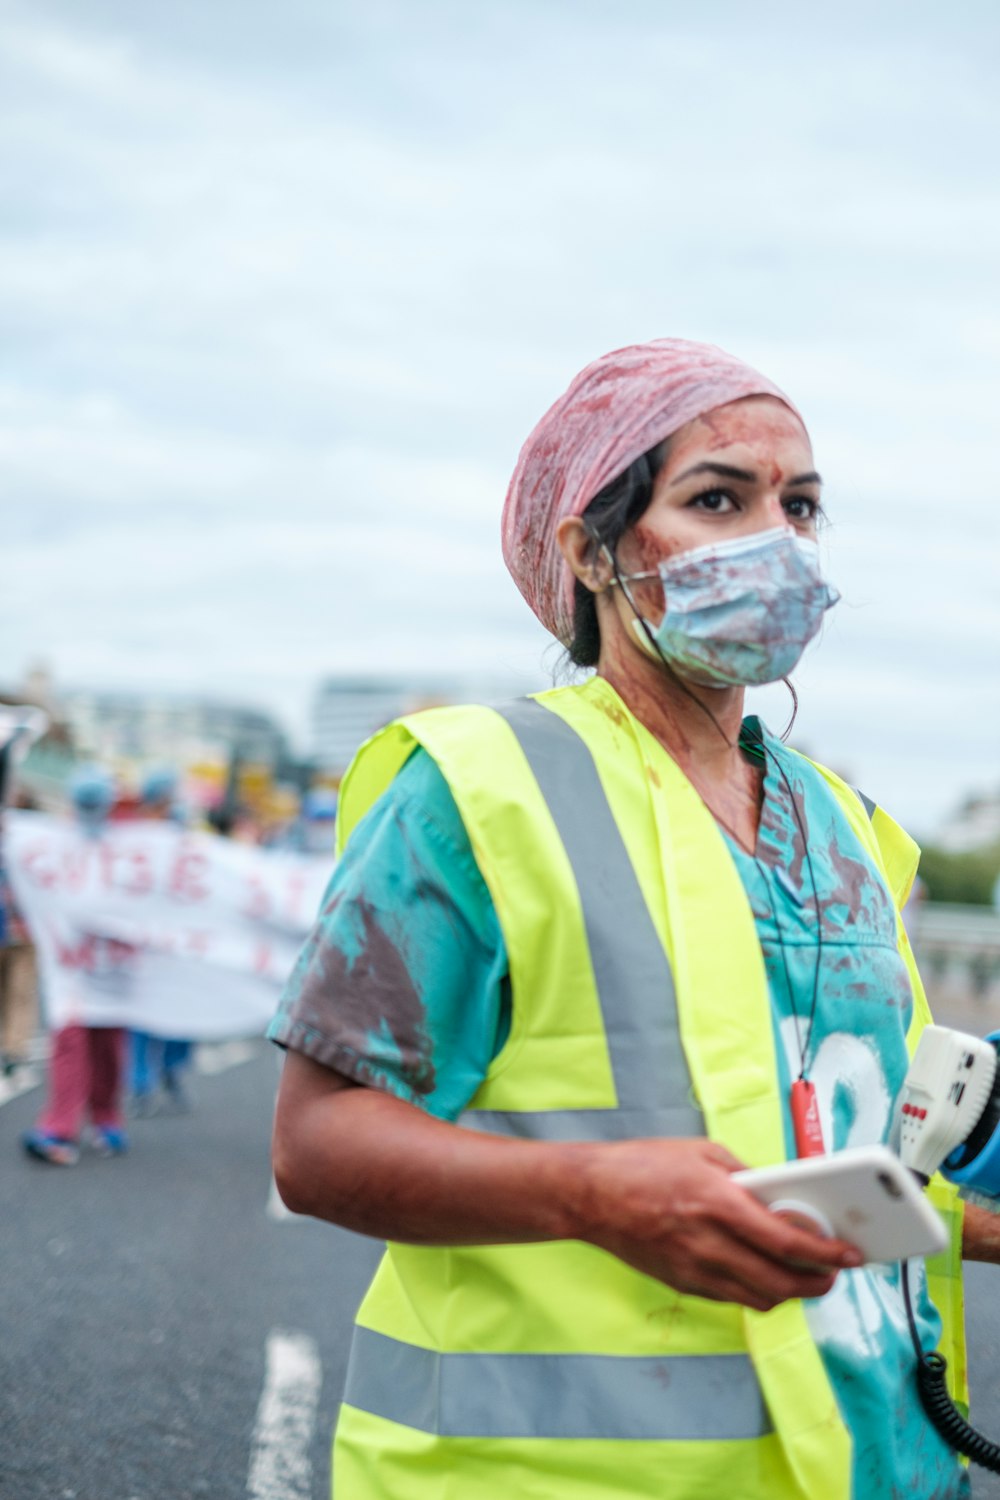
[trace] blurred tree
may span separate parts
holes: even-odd
[[[992,905],[1000,871],[1000,842],[976,850],[960,853],[952,853],[930,846],[923,849],[918,873],[925,883],[929,901],[950,902],[974,905]]]

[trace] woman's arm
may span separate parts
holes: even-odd
[[[995,1213],[973,1204],[966,1204],[964,1213],[962,1254],[964,1259],[996,1263],[1000,1263],[1000,1213]]]
[[[280,1194],[290,1208],[372,1236],[421,1245],[522,1243],[564,1239],[585,1240],[680,1291],[765,1310],[788,1298],[823,1296],[840,1268],[861,1262],[856,1250],[842,1241],[826,1239],[771,1214],[728,1178],[741,1164],[722,1147],[703,1139],[561,1144],[521,1141],[480,1134],[436,1119],[390,1095],[356,1085],[300,1054],[288,1053],[280,1087],[274,1137],[274,1171]]]

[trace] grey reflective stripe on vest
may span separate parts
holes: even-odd
[[[512,728],[542,793],[567,854],[579,892],[593,972],[601,1008],[618,1104],[618,1110],[539,1111],[521,1114],[471,1110],[462,1115],[460,1124],[493,1132],[556,1139],[607,1139],[644,1136],[691,1137],[705,1134],[702,1113],[692,1102],[690,1077],[681,1043],[671,968],[602,785],[592,753],[580,735],[560,717],[530,698],[496,709]]]
[[[440,1353],[396,1340],[362,1327],[355,1327],[344,1396],[348,1405],[425,1433],[458,1438],[640,1440],[723,1440],[760,1438],[773,1428],[748,1354],[642,1357],[575,1354]]]
[[[857,788],[852,788],[863,805],[870,820],[872,820],[878,805]]]

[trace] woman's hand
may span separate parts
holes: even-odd
[[[683,1293],[768,1310],[785,1299],[822,1296],[830,1290],[838,1270],[862,1263],[856,1248],[769,1211],[729,1177],[743,1165],[724,1148],[705,1139],[632,1141],[590,1148],[581,1185],[579,1236]]]

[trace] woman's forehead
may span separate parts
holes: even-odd
[[[755,452],[775,454],[782,452],[811,456],[811,441],[798,415],[780,399],[768,396],[753,396],[722,405],[692,420],[674,434],[669,443],[669,453],[666,467],[675,470],[679,461],[689,462],[694,449],[709,454],[735,447],[744,447]]]

